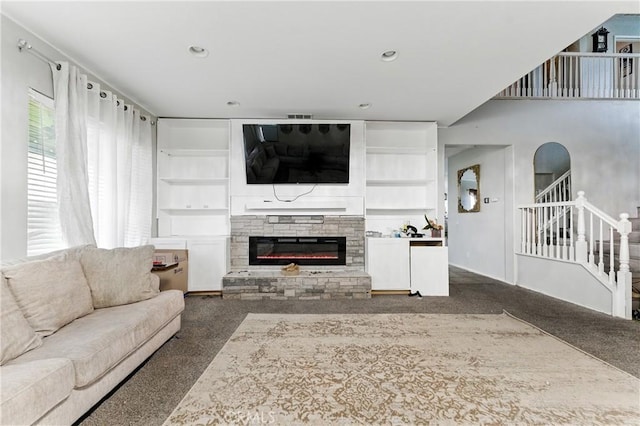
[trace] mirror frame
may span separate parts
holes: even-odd
[[[480,210],[481,199],[480,194],[480,165],[476,164],[460,170],[459,169],[457,174],[458,178],[458,212],[461,213],[479,212]],[[465,172],[470,170],[473,171],[476,177],[477,196],[476,203],[474,207],[468,210],[463,207],[461,199],[461,179]]]

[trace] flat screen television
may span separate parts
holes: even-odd
[[[350,133],[350,124],[305,123],[301,124],[243,124],[244,148],[247,184],[300,184],[304,183],[323,184],[331,183],[342,184],[349,183]]]

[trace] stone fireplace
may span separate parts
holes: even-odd
[[[245,299],[292,299],[370,298],[371,278],[365,271],[364,248],[365,244],[364,218],[360,216],[279,215],[259,216],[231,216],[231,271],[223,279],[223,297]],[[300,267],[300,274],[292,276],[283,274],[280,266],[296,262]]]
[[[249,237],[345,237],[345,262],[343,266],[316,266],[321,270],[355,270],[364,271],[365,267],[364,249],[365,241],[364,218],[360,216],[253,216],[231,216],[231,240],[230,244],[231,262],[231,271],[266,269],[264,265],[250,265],[249,258]],[[272,269],[279,270],[278,266]]]

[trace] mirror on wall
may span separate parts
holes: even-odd
[[[480,212],[480,192],[479,188],[480,178],[480,165],[477,164],[458,171],[458,213],[475,212]]]

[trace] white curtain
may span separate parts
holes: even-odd
[[[60,224],[64,242],[67,246],[72,246],[84,244],[95,244],[89,199],[88,186],[87,159],[87,129],[86,125],[87,105],[87,76],[78,72],[77,68],[65,63],[60,63],[60,70],[52,65],[54,88],[57,170],[57,189]]]
[[[86,162],[87,178],[86,185],[89,195],[90,215],[97,245],[106,248],[146,244],[151,235],[152,207],[152,148],[150,119],[141,116],[139,112],[112,93],[101,89],[99,84],[90,82],[88,86],[85,76],[84,92],[86,100]]]

